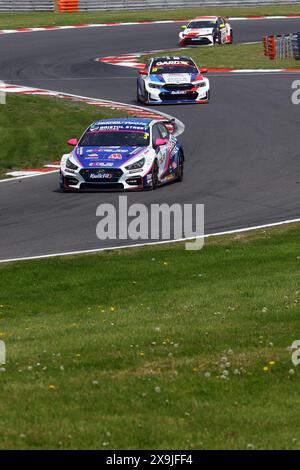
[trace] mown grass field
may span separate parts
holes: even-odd
[[[90,123],[97,119],[122,116],[121,112],[77,102],[65,101],[57,98],[47,97],[6,94],[6,105],[0,105],[0,134],[6,138],[1,139],[0,168],[0,178],[5,176],[8,171],[17,170],[24,168],[37,168],[44,164],[60,160],[62,154],[67,152],[71,149],[65,142],[72,137],[79,137]]]
[[[7,449],[248,449],[299,449],[299,371],[291,363],[291,353],[286,349],[300,334],[300,252],[299,247],[300,225],[267,230],[209,240],[202,251],[185,251],[183,244],[109,252],[103,254],[4,264],[0,265],[0,338],[6,342],[8,363],[0,374],[0,449]]]
[[[298,5],[267,5],[269,6],[239,7],[215,7],[193,8],[186,8],[169,10],[127,11],[122,12],[118,11],[69,13],[62,14],[49,12],[43,13],[0,13],[0,29],[13,29],[19,27],[38,27],[48,25],[66,25],[88,23],[125,22],[148,20],[187,19],[202,15],[221,15],[234,17],[246,16],[250,15],[254,16],[277,15],[300,15],[300,8]]]
[[[175,50],[167,51],[161,54],[172,55],[178,54],[192,57],[200,67],[217,68],[255,69],[300,68],[300,60],[285,59],[283,60],[278,59],[272,60],[264,56],[263,48],[263,44],[233,44],[231,45],[209,47],[203,46],[196,47],[178,48],[178,51]],[[139,60],[143,63],[149,57],[158,56],[159,54],[155,53],[156,54],[142,56]]]

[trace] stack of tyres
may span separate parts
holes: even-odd
[[[294,59],[299,60],[300,60],[300,32],[299,32],[292,34],[292,41],[293,55]]]

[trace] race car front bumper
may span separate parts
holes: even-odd
[[[146,189],[151,187],[152,181],[152,176],[151,172],[144,170],[127,171],[119,168],[105,168],[104,173],[99,172],[101,169],[81,168],[76,171],[69,171],[71,170],[61,168],[60,171],[60,181],[59,181],[61,189],[68,191],[96,191],[111,191],[118,190],[116,191],[139,189]]]
[[[179,38],[179,44],[180,46],[195,45],[214,45],[214,37],[212,34],[208,35],[202,35],[188,34],[180,33]]]
[[[203,86],[197,86],[190,84],[184,84],[172,85],[168,84],[159,88],[152,88],[147,85],[146,88],[148,93],[149,99],[147,102],[149,104],[165,104],[196,103],[203,103],[209,101],[209,83],[208,79],[204,79]]]

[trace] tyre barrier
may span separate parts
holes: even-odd
[[[264,51],[264,55],[272,60],[277,59],[291,59],[300,60],[300,32],[292,33],[280,35],[268,34],[264,35],[262,39]]]
[[[77,12],[79,11],[78,4],[78,0],[58,0],[58,10],[60,13]]]

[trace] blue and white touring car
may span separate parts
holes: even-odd
[[[88,128],[80,139],[71,139],[67,142],[75,147],[71,153],[63,155],[60,166],[60,186],[63,191],[78,190],[121,190],[144,189],[155,189],[159,186],[172,181],[182,181],[183,177],[184,157],[183,149],[177,140],[170,132],[166,126],[170,127],[170,121],[162,121],[143,118],[124,118],[120,119],[109,119],[96,121]]]
[[[201,75],[208,71],[205,69],[199,69],[193,60],[188,57],[168,57],[157,57],[149,59],[145,65],[144,69],[139,70],[139,76],[137,79],[137,100],[146,104],[183,103],[207,103],[210,98],[210,87],[209,80]]]

